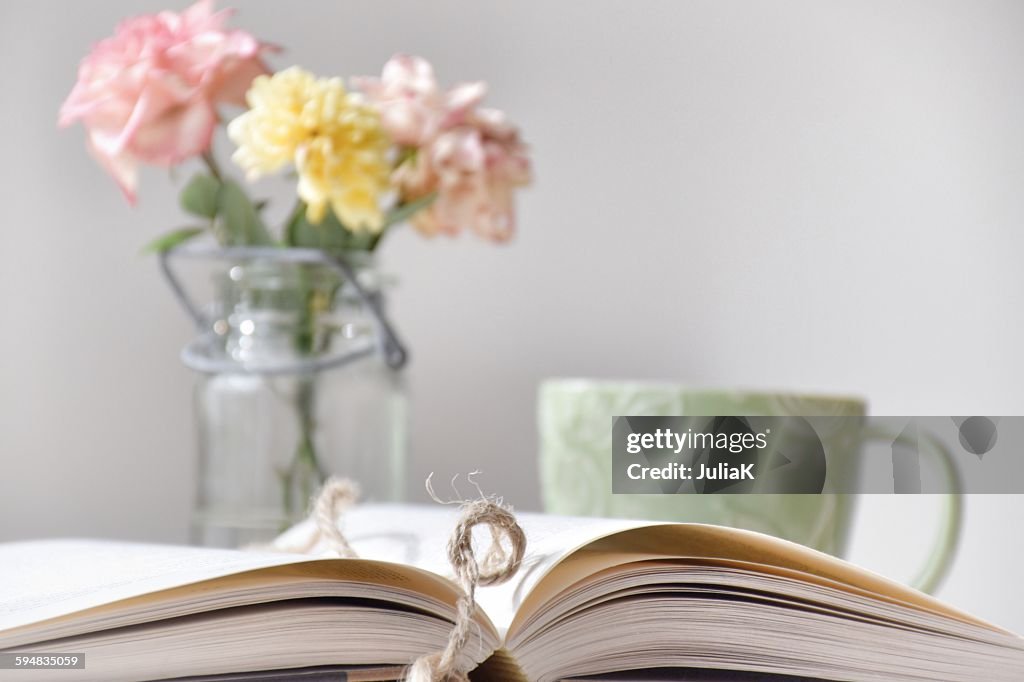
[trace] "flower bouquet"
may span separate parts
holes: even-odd
[[[457,235],[467,230],[498,243],[515,233],[514,191],[530,182],[530,158],[517,130],[499,110],[482,107],[487,85],[477,81],[442,90],[429,63],[420,57],[399,54],[388,61],[379,77],[322,78],[296,66],[274,72],[266,63],[281,49],[227,24],[231,10],[215,11],[212,0],[202,0],[179,13],[168,11],[126,20],[82,60],[75,85],[60,110],[59,125],[84,124],[89,151],[114,179],[130,204],[136,203],[139,166],[175,167],[200,163],[180,191],[180,204],[192,224],[158,236],[146,249],[163,255],[187,250],[204,237],[224,263],[215,278],[218,293],[209,313],[195,312],[207,353],[218,357],[197,392],[201,452],[197,523],[230,528],[230,535],[201,541],[234,543],[270,534],[302,513],[310,494],[329,472],[356,476],[383,499],[401,496],[401,425],[379,426],[395,408],[394,394],[379,401],[366,395],[366,371],[348,369],[333,402],[325,399],[324,358],[356,347],[355,341],[380,340],[384,290],[371,258],[385,236],[406,222],[424,236]],[[269,225],[265,201],[250,196],[246,182],[277,174],[295,185],[295,202],[280,225]],[[234,150],[231,158],[244,181],[217,159],[213,143],[223,123]],[[394,370],[377,366],[378,394],[394,393]],[[341,424],[346,436],[331,440],[330,427]],[[361,438],[374,429],[385,433],[382,438]]]

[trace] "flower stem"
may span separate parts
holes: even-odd
[[[210,148],[200,154],[203,161],[214,178],[220,182],[223,178],[219,165]]]
[[[281,477],[282,490],[286,523],[296,520],[319,486],[327,479],[316,450],[315,441],[316,422],[315,417],[315,407],[317,386],[315,375],[299,376],[295,401],[295,406],[299,427],[299,438],[291,464],[286,472]]]

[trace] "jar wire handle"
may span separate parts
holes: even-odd
[[[264,259],[287,263],[317,263],[329,266],[351,284],[357,298],[364,304],[379,327],[382,340],[381,344],[386,364],[396,371],[408,362],[408,352],[381,307],[379,297],[371,295],[359,281],[354,269],[344,256],[309,248],[282,248],[253,246],[220,247],[196,244],[183,244],[159,254],[159,264],[163,275],[176,299],[195,324],[201,335],[200,343],[188,344],[182,354],[185,364],[194,369],[205,372],[227,371],[238,368],[225,361],[219,361],[203,354],[199,349],[202,344],[208,345],[212,331],[212,320],[202,310],[188,293],[172,264],[175,258],[187,258],[199,260]],[[286,373],[298,371],[315,371],[342,364],[372,352],[374,347],[356,347],[344,354],[329,358],[305,359],[280,367],[259,369],[265,373]]]

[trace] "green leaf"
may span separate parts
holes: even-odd
[[[427,208],[437,197],[436,193],[432,193],[409,202],[398,205],[385,216],[384,228],[407,221],[410,218],[416,213],[423,209]]]
[[[315,248],[327,251],[338,251],[350,249],[355,236],[343,225],[329,208],[319,224],[311,223],[306,216],[306,203],[300,202],[297,206],[286,228],[285,235],[286,245],[294,247]]]
[[[225,180],[217,193],[217,214],[221,229],[221,238],[226,246],[252,246],[269,245],[273,242],[256,209],[243,189],[232,180]]]
[[[324,217],[319,224],[313,224],[306,218],[306,205],[302,201],[298,202],[285,228],[284,239],[285,245],[293,247],[315,248],[331,252],[346,251],[373,251],[379,243],[387,228],[408,218],[434,201],[437,196],[432,194],[400,206],[388,213],[385,217],[383,229],[378,234],[364,231],[355,232],[347,228],[328,206]]]
[[[221,183],[210,175],[202,173],[198,173],[193,176],[182,190],[179,198],[182,208],[191,214],[207,218],[212,220],[216,215],[218,207],[218,194]]]
[[[149,243],[143,248],[142,253],[162,253],[168,251],[189,240],[205,232],[208,229],[204,227],[184,227],[172,231],[161,236]]]

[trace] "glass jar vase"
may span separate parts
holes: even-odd
[[[197,315],[206,331],[182,353],[186,364],[199,372],[194,395],[199,453],[192,530],[195,544],[234,547],[266,541],[306,515],[311,498],[329,475],[345,476],[359,483],[364,501],[400,501],[404,494],[407,454],[407,400],[404,373],[387,361],[388,340],[396,342],[383,316],[386,284],[371,259],[346,257],[344,270],[331,262],[296,261],[272,256],[225,259],[215,273],[213,303],[208,314]]]

